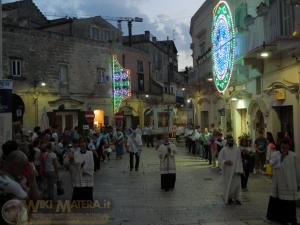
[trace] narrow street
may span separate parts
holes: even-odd
[[[221,193],[221,177],[217,170],[209,167],[205,161],[199,158],[188,155],[184,147],[179,147],[179,152],[176,159],[177,165],[177,177],[176,186],[174,191],[167,192],[160,190],[159,162],[154,148],[150,148],[144,147],[139,172],[129,171],[129,157],[126,153],[122,160],[117,161],[113,159],[106,164],[102,164],[102,169],[95,174],[94,199],[110,199],[112,203],[111,209],[108,213],[108,220],[107,224],[112,225],[196,225],[221,225],[225,224],[230,225],[255,225],[272,224],[265,220],[265,216],[267,208],[271,179],[264,176],[256,175],[251,176],[249,182],[249,192],[242,192],[242,206],[225,206],[222,200]]]

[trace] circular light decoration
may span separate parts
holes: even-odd
[[[233,70],[234,60],[234,53],[235,41],[234,26],[231,11],[227,2],[221,0],[215,7],[213,11],[213,21],[211,41],[212,41],[212,67],[214,82],[216,87],[218,91],[223,93],[229,85]]]

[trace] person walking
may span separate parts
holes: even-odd
[[[243,167],[244,172],[241,176],[241,186],[243,191],[248,191],[247,186],[249,176],[250,172],[250,149],[247,142],[248,142],[246,138],[245,137],[241,137],[240,141],[239,148],[241,154]]]
[[[208,128],[205,128],[203,134],[203,139],[204,153],[204,157],[208,162],[209,160],[209,164],[211,164],[211,154],[210,147],[209,138],[211,134],[210,133],[208,130]]]
[[[175,159],[175,155],[177,151],[176,145],[170,142],[168,137],[170,136],[166,135],[162,144],[161,143],[157,150],[159,155],[160,163],[161,184],[161,189],[167,191],[174,188],[176,180],[176,170]]]
[[[54,200],[55,192],[54,194],[55,189],[54,188],[58,178],[58,162],[56,154],[54,153],[54,149],[52,143],[48,143],[46,147],[47,149],[47,154],[45,157],[45,169],[46,187],[47,199],[50,200]]]
[[[297,220],[296,213],[296,209],[297,191],[300,186],[300,182],[299,163],[296,156],[294,152],[290,150],[290,139],[284,138],[281,142],[281,152],[277,151],[271,155],[270,163],[273,169],[272,188],[272,192],[269,201],[267,213],[267,219],[272,221],[286,224],[290,223],[293,225],[298,225]]]
[[[256,154],[255,155],[255,170],[254,174],[264,171],[263,170],[266,158],[267,143],[267,139],[263,136],[263,132],[261,130],[258,135],[258,137],[255,141],[254,147],[255,147]]]
[[[134,170],[133,169],[133,158],[135,155],[135,171],[138,171],[139,168],[140,156],[142,149],[142,142],[140,133],[137,132],[132,130],[130,127],[128,130],[127,144],[126,145],[130,155],[130,171]]]
[[[234,146],[234,139],[230,134],[227,138],[227,145],[220,151],[218,160],[221,170],[222,168],[223,184],[223,196],[224,200],[227,205],[233,203],[238,204],[236,205],[241,205],[240,199],[241,183],[241,176],[243,173],[243,168],[241,154],[238,148]]]
[[[87,151],[86,145],[85,145],[84,141],[80,139],[79,141],[80,151],[75,152],[69,151],[65,157],[64,164],[69,167],[72,183],[73,187],[72,200],[93,200],[93,196],[94,174],[94,168],[93,151]]]
[[[116,158],[117,160],[122,158],[122,156],[124,153],[124,146],[125,138],[123,133],[120,128],[117,128],[117,130],[115,136],[115,144],[116,154]]]

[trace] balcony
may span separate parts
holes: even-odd
[[[294,24],[300,23],[294,20],[293,14],[300,10],[300,8],[290,4],[286,1],[276,0],[270,6],[265,6],[262,11],[261,6],[257,8],[258,17],[253,17],[253,21],[249,22],[249,14],[245,19],[250,23],[247,23],[248,27],[247,31],[238,33],[236,36],[237,47],[236,50],[236,57],[244,56],[250,54],[254,51],[262,48],[263,43],[266,43],[266,45],[276,45],[280,41],[293,39],[292,34],[295,28]]]

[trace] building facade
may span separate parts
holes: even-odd
[[[130,105],[134,104],[129,102],[135,101],[135,111],[142,112],[140,115],[140,125],[144,126],[148,125],[153,127],[154,132],[161,133],[171,132],[174,122],[176,123],[180,121],[180,113],[182,102],[177,99],[183,98],[181,91],[181,87],[183,87],[183,77],[178,71],[177,49],[173,41],[169,40],[160,41],[155,37],[147,30],[144,34],[134,35],[129,40],[129,37],[123,37],[123,44],[131,49],[135,49],[144,52],[149,58],[145,61],[138,59],[134,62],[137,68],[134,72],[136,71],[137,86],[133,87],[133,98],[128,99],[124,104]]]
[[[275,0],[271,1],[234,1],[228,0],[227,2],[231,10],[235,27],[235,56],[234,67],[230,84],[224,93],[218,94],[215,88],[205,94],[201,95],[200,110],[200,122],[204,116],[203,111],[213,112],[213,118],[209,117],[210,123],[220,116],[221,128],[227,133],[232,132],[236,139],[243,134],[249,134],[251,138],[255,139],[259,131],[272,132],[276,139],[277,133],[290,133],[295,142],[295,146],[299,146],[299,135],[300,121],[298,117],[299,113],[299,64],[298,60],[299,52],[299,7],[286,1]],[[191,20],[191,34],[193,42],[194,66],[199,79],[208,84],[207,77],[212,75],[211,57],[212,51],[211,38],[213,13],[212,13],[217,1],[206,1]],[[201,23],[204,15],[208,16],[205,22]],[[203,52],[201,46],[205,46]],[[225,121],[222,126],[222,120]]]
[[[32,1],[25,0],[19,2],[3,4],[3,67],[4,77],[14,80],[14,93],[17,98],[14,119],[16,127],[21,125],[27,130],[39,125],[43,128],[56,126],[61,129],[70,129],[85,124],[85,111],[95,111],[101,115],[97,122],[99,126],[112,124],[114,119],[112,108],[112,57],[118,50],[121,43],[121,32],[100,17],[95,17],[86,19],[66,18],[50,21],[44,17]]]
[[[176,105],[176,96],[180,91],[179,85],[181,81],[178,73],[177,50],[174,42],[169,40],[161,41],[150,38],[150,31],[132,37],[132,43],[128,44],[128,37],[122,37],[122,32],[100,17],[82,18],[63,18],[48,20],[31,0],[24,0],[3,5],[3,44],[3,64],[4,78],[12,79],[14,83],[14,107],[13,112],[14,128],[32,130],[34,126],[49,127],[57,127],[62,130],[74,128],[78,125],[80,130],[88,124],[99,127],[115,124],[124,128],[150,125],[160,132],[167,132],[172,126],[174,114],[173,110]],[[119,82],[115,80],[129,74],[129,82],[125,81]],[[95,116],[93,124],[88,118],[93,111]],[[124,72],[115,74],[115,67]],[[128,85],[128,87],[119,87],[120,83]]]

